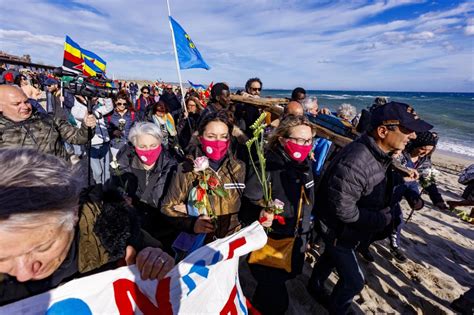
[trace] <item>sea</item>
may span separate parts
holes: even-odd
[[[371,106],[376,96],[385,96],[391,101],[395,101],[410,104],[421,118],[425,120],[434,126],[433,131],[437,132],[440,138],[437,149],[456,155],[460,155],[474,162],[474,93],[445,93],[423,92],[395,92],[373,91],[337,91],[315,90],[307,90],[307,96],[312,97],[317,96],[319,107],[327,107],[333,111],[337,110],[338,106],[344,103],[348,103],[356,107],[359,113],[362,109]],[[291,90],[263,89],[262,94],[263,98],[269,96],[278,98],[291,96]]]

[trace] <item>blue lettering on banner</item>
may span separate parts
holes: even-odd
[[[215,264],[222,259],[223,256],[222,256],[220,252],[216,252],[213,257],[211,263],[206,266],[205,260],[197,260],[191,268],[188,274],[182,277],[183,282],[185,283],[189,290],[188,294],[187,292],[188,297],[190,293],[195,289],[196,289],[196,283],[191,277],[192,274],[197,274],[202,277],[207,279],[209,273],[209,269],[207,266],[211,266]]]

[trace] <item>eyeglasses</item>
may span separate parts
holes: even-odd
[[[262,89],[263,88],[258,88],[250,87],[250,90],[255,91],[261,91]]]
[[[287,137],[288,140],[289,138],[293,142],[299,145],[309,145],[313,143],[313,139],[308,139],[293,137]]]

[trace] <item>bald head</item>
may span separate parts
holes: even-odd
[[[302,106],[299,102],[295,101],[290,101],[286,107],[285,110],[285,114],[290,115],[299,116],[303,116],[304,114],[303,108]]]
[[[12,121],[16,122],[23,121],[27,119],[31,116],[32,111],[32,107],[28,100],[28,98],[21,88],[17,86],[5,85],[0,85],[0,112],[3,116]]]

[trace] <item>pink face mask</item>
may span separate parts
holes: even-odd
[[[287,154],[294,160],[298,162],[300,162],[304,161],[310,152],[312,148],[312,145],[301,145],[294,143],[290,141],[287,141],[284,146],[284,149]]]
[[[230,141],[231,140],[207,140],[202,137],[201,136],[200,142],[201,140],[201,146],[204,152],[208,158],[212,160],[217,161],[223,158],[225,155],[229,147]]]
[[[149,166],[153,165],[156,162],[159,157],[162,150],[162,146],[160,144],[157,148],[148,150],[142,150],[135,146],[135,150],[138,156],[143,163]]]

